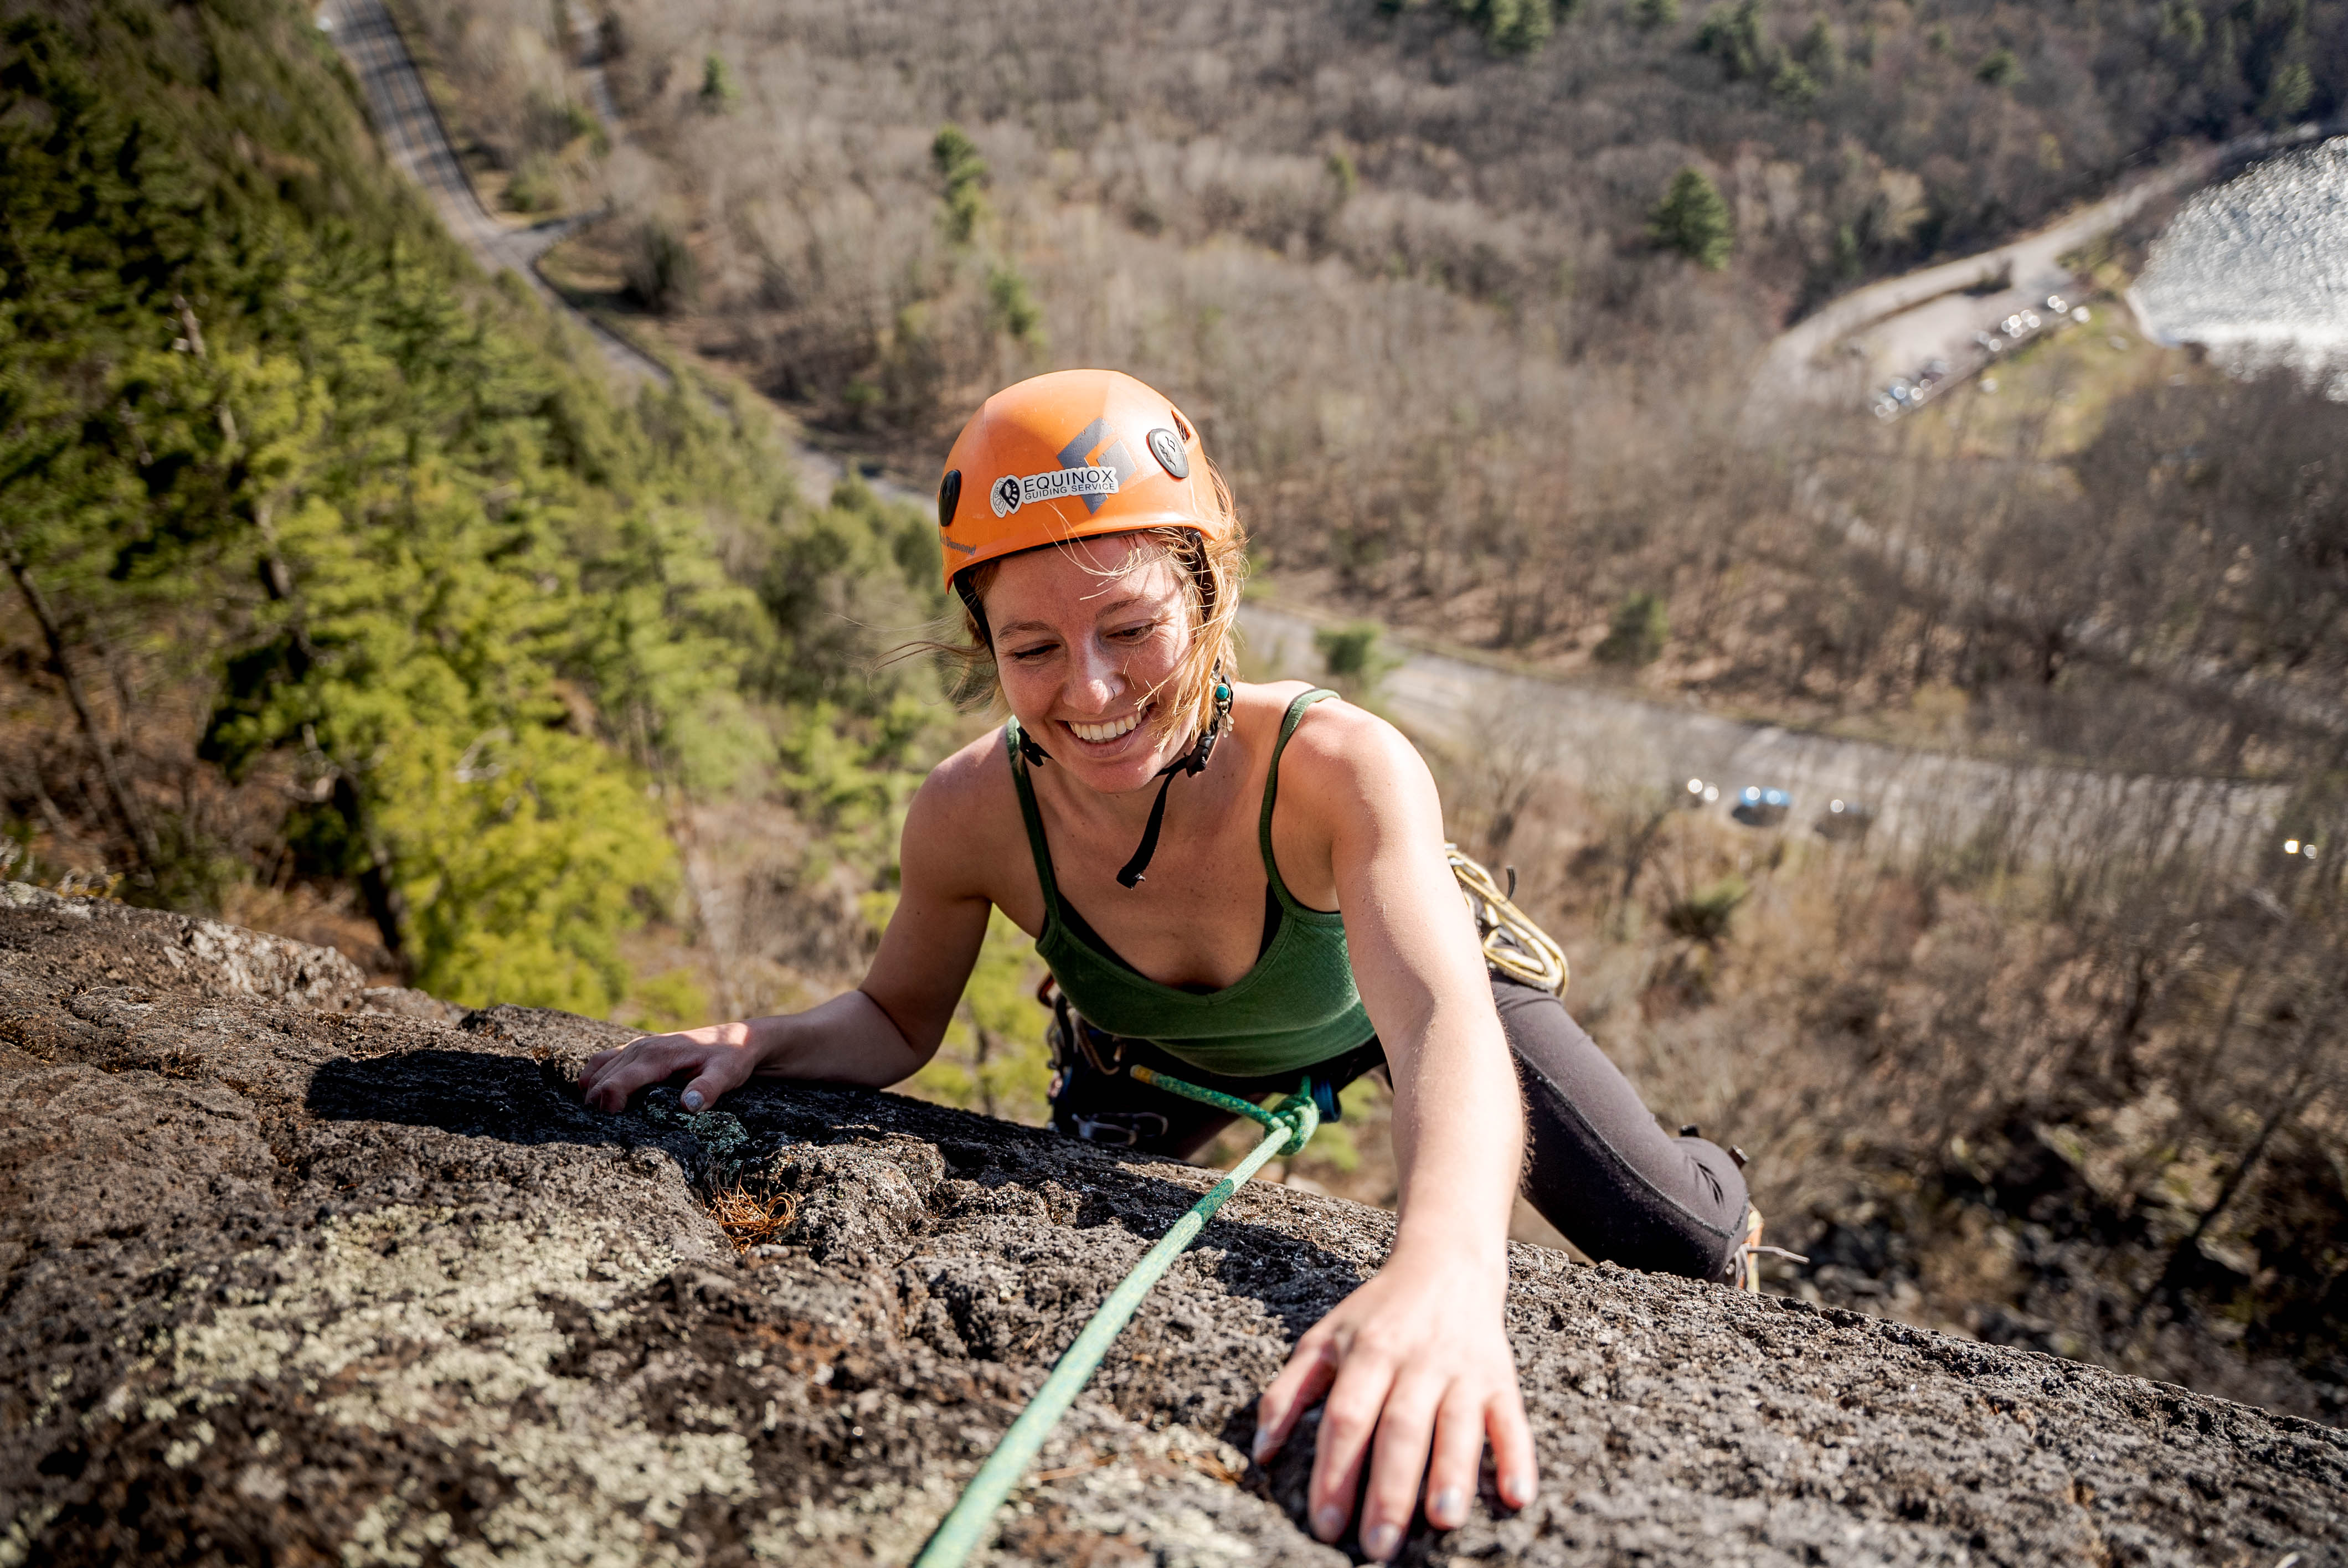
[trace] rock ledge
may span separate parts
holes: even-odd
[[[570,1086],[578,1061],[619,1033],[568,1015],[496,1008],[446,1020],[401,998],[369,1010],[359,975],[335,955],[212,924],[0,889],[0,1568],[28,1563],[903,1563],[1101,1295],[1210,1178],[885,1094],[762,1088],[696,1118],[660,1089],[619,1118],[587,1112]],[[2348,1439],[2326,1428],[2084,1366],[1519,1248],[1509,1313],[1545,1466],[1536,1505],[1410,1541],[1406,1561],[1849,1563],[2340,1563],[2347,1541]],[[1003,1524],[1000,1560],[1185,1564],[1343,1562],[1297,1528],[1309,1441],[1261,1471],[1244,1460],[1253,1396],[1295,1337],[1383,1255],[1388,1216],[1323,1196],[1249,1188],[1144,1307]],[[738,1255],[702,1200],[744,1183],[791,1216],[772,1243]]]

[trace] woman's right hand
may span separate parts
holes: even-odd
[[[756,1074],[773,1044],[760,1038],[750,1022],[736,1021],[705,1026],[674,1033],[644,1036],[591,1058],[581,1071],[580,1082],[584,1101],[592,1108],[609,1112],[619,1112],[636,1091],[690,1071],[694,1075],[681,1097],[687,1112],[701,1112]]]

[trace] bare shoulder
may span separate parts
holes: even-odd
[[[934,807],[973,808],[994,797],[1015,807],[1014,790],[1009,769],[1004,735],[1000,729],[991,729],[948,755],[932,768],[916,794],[916,802],[930,802]]]
[[[1282,754],[1281,767],[1283,791],[1292,789],[1311,798],[1334,803],[1387,802],[1413,797],[1432,789],[1432,777],[1423,758],[1411,742],[1385,719],[1342,699],[1319,702],[1305,712]]]
[[[992,729],[933,765],[909,804],[900,854],[908,876],[921,876],[956,891],[984,892],[987,886],[986,867],[1000,864],[1000,850],[1021,833],[1019,806],[1001,732]]]

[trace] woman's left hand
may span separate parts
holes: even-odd
[[[1506,1270],[1447,1255],[1408,1255],[1399,1245],[1384,1268],[1303,1336],[1291,1360],[1260,1398],[1255,1457],[1260,1463],[1282,1446],[1303,1412],[1326,1392],[1308,1502],[1311,1529],[1324,1542],[1342,1536],[1367,1464],[1358,1538],[1366,1554],[1385,1561],[1399,1549],[1424,1486],[1428,1523],[1440,1530],[1465,1523],[1488,1437],[1494,1451],[1501,1501],[1514,1510],[1529,1503],[1537,1488],[1535,1452],[1501,1314]]]

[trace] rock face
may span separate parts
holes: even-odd
[[[761,1088],[695,1118],[662,1089],[618,1118],[588,1112],[571,1086],[578,1062],[619,1031],[565,1015],[497,1008],[448,1022],[367,1003],[335,958],[216,926],[12,892],[0,906],[0,1564],[105,1561],[307,1563],[905,1562],[1095,1303],[1210,1178],[880,1093]],[[2348,1549],[2348,1439],[2322,1427],[2047,1358],[1519,1249],[1509,1317],[1545,1465],[1539,1501],[1408,1543],[1406,1561],[1852,1563],[2339,1563]],[[1002,1523],[999,1560],[1182,1564],[1342,1562],[1298,1528],[1309,1440],[1260,1471],[1244,1461],[1253,1397],[1297,1335],[1383,1255],[1388,1216],[1323,1197],[1250,1187],[1153,1296]],[[764,1197],[777,1239],[738,1254],[705,1202],[742,1185]]]

